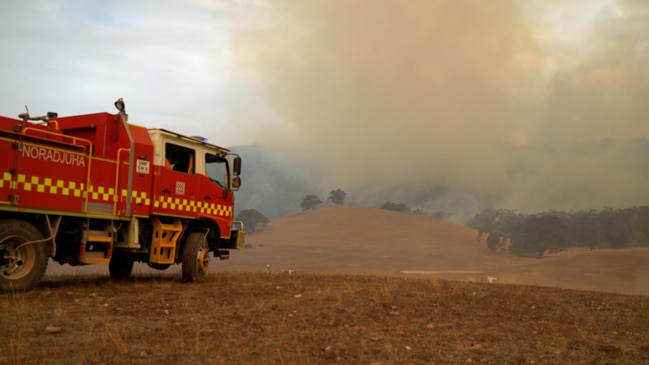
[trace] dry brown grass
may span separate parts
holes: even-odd
[[[45,282],[32,292],[0,295],[0,327],[6,335],[0,346],[0,364],[332,364],[448,364],[469,363],[504,364],[649,364],[649,248],[604,251],[572,250],[541,259],[533,259],[489,254],[472,229],[421,217],[362,207],[329,207],[273,219],[267,229],[248,236],[252,249],[232,253],[231,261],[213,263],[207,282],[197,285],[181,284],[177,265],[162,274],[138,265],[135,280],[118,284],[108,280],[106,266],[72,268],[51,264]],[[487,274],[499,277],[499,284],[471,283],[466,280],[484,280]],[[281,274],[281,268],[295,269],[296,275]],[[265,265],[270,264],[274,272],[265,275]]]
[[[649,247],[611,250],[593,250],[573,249],[539,259],[487,253],[485,242],[476,242],[477,230],[428,218],[373,208],[338,206],[322,208],[273,219],[266,229],[249,234],[246,240],[253,248],[242,251],[234,251],[230,261],[213,263],[214,271],[227,272],[263,272],[267,264],[275,270],[292,269],[300,273],[334,273],[445,279],[462,281],[473,280],[486,280],[487,275],[498,277],[501,283],[548,286],[619,293],[649,295]],[[51,263],[48,268],[48,275],[74,274],[81,275],[106,274],[106,265],[92,265],[85,267],[69,267]],[[141,273],[156,273],[145,265],[138,265],[135,270]],[[179,272],[178,266],[173,266],[168,272]]]
[[[209,275],[205,283],[194,285],[182,284],[176,275],[139,275],[131,282],[113,283],[104,276],[50,277],[33,292],[0,295],[0,322],[5,338],[0,346],[0,363],[5,364],[205,364],[448,364],[471,363],[512,364],[641,364],[649,362],[649,297],[540,287],[356,275],[310,274],[219,273]]]

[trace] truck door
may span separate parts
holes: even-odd
[[[203,205],[206,209],[202,210],[203,215],[217,222],[219,226],[221,237],[229,237],[233,218],[233,213],[234,195],[230,188],[230,184],[231,178],[228,159],[224,157],[208,152],[205,155],[205,175],[202,182],[203,190]]]
[[[161,214],[167,214],[176,216],[197,217],[197,203],[202,197],[197,196],[201,176],[195,174],[195,169],[196,153],[194,149],[167,142],[165,144],[165,166],[156,182],[155,202],[154,211]]]

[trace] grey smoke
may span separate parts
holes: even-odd
[[[433,210],[476,211],[492,205],[527,212],[551,209],[581,209],[649,204],[646,128],[649,106],[649,3],[640,1],[601,1],[597,12],[590,2],[534,1],[335,1],[269,2],[253,24],[243,28],[235,36],[236,54],[243,68],[259,80],[271,109],[281,126],[266,129],[259,141],[294,151],[309,151],[328,173],[312,180],[318,189],[343,188],[357,203],[377,205],[390,199]],[[562,34],[587,41],[574,48],[548,38],[572,31],[569,27],[551,32],[535,10],[552,8],[553,16],[586,14],[588,25],[581,34]],[[445,195],[421,195],[427,190],[444,189]],[[291,158],[285,155],[280,163],[292,166]]]

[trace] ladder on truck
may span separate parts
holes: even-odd
[[[112,256],[114,241],[113,232],[106,230],[91,230],[88,228],[88,224],[84,224],[83,226],[82,240],[80,250],[80,260],[82,264],[88,264],[109,263]]]

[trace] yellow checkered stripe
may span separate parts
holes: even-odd
[[[102,186],[96,186],[90,185],[88,191],[89,199],[96,201],[98,200],[108,202],[112,202],[115,194],[115,189],[111,187],[112,188],[106,188]]]
[[[55,195],[85,198],[87,193],[89,199],[95,201],[114,202],[115,189],[111,187],[96,186],[90,185],[86,191],[84,183],[34,176],[29,176],[22,174],[18,174],[14,180],[10,172],[4,172],[0,181],[0,188],[8,187],[12,189],[20,190],[28,192],[47,193]],[[149,207],[150,201],[146,192],[142,192],[132,191],[132,200],[137,204],[143,204]],[[127,190],[123,189],[121,194],[124,198],[127,194]]]
[[[4,172],[1,177],[0,182],[0,188],[8,187],[14,189],[30,192],[47,193],[55,195],[85,198],[87,193],[89,199],[93,201],[113,202],[116,191],[111,187],[96,186],[90,185],[86,191],[84,183],[34,176],[27,176],[23,174],[17,175],[15,181],[9,172]],[[230,205],[218,204],[166,196],[161,196],[153,202],[155,208],[159,208],[191,213],[197,213],[215,216],[232,217],[234,208]],[[146,192],[132,191],[132,202],[138,205],[150,206],[152,200]],[[122,189],[120,193],[121,197],[125,198],[128,193],[127,189]]]
[[[233,213],[233,207],[227,205],[210,203],[197,201],[186,199],[165,196],[161,196],[156,200],[154,202],[154,207],[158,208],[174,210],[185,212],[206,214],[209,215],[230,217]]]
[[[8,187],[12,187],[13,186],[12,183],[13,183],[12,179],[12,175],[8,172],[4,172],[0,181],[0,188]]]
[[[46,178],[35,176],[29,177],[23,174],[18,174],[15,181],[11,179],[12,175],[6,171],[3,175],[2,181],[0,184],[0,188],[5,186],[6,183],[13,189],[19,189],[30,192],[47,193],[64,196],[85,197],[85,188],[84,184],[73,181],[67,181],[59,179]]]
[[[131,193],[132,197],[131,201],[138,205],[150,206],[151,202],[151,199],[147,196],[147,192],[143,192],[133,191]],[[125,198],[128,194],[128,190],[127,189],[123,189],[121,193],[121,196]]]

